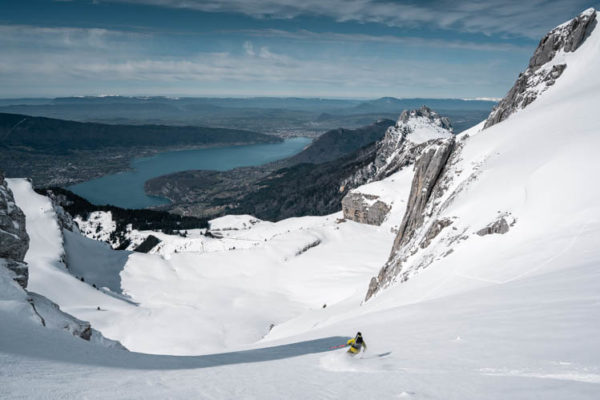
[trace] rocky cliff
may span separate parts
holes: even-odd
[[[441,116],[426,106],[422,106],[420,109],[403,111],[395,125],[389,127],[382,140],[376,143],[376,155],[374,161],[359,170],[342,183],[345,186],[355,187],[368,182],[380,180],[403,168],[413,164],[429,140],[452,137],[452,127],[450,121],[446,118]]]
[[[372,278],[366,296],[366,301],[380,289],[390,284],[399,274],[402,270],[402,263],[404,259],[414,252],[419,244],[428,243],[446,226],[450,225],[451,221],[436,221],[426,233],[424,238],[418,244],[414,240],[417,236],[416,231],[422,227],[425,221],[432,213],[427,207],[432,204],[434,199],[440,196],[444,191],[444,187],[442,177],[455,146],[454,138],[433,140],[422,152],[415,164],[415,171],[405,214],[394,242],[388,262],[380,271],[377,277]]]
[[[524,108],[531,103],[543,92],[555,83],[567,67],[560,55],[566,53],[575,51],[583,43],[597,23],[595,10],[590,8],[575,18],[555,28],[543,37],[529,62],[528,67],[524,72],[520,74],[514,85],[505,97],[491,112],[484,126],[486,128],[504,120],[518,110]]]
[[[376,143],[376,154],[374,160],[348,178],[343,183],[343,188],[355,187],[366,183],[383,179],[404,168],[412,166],[420,155],[430,150],[433,142],[448,140],[453,141],[452,126],[449,119],[441,116],[426,106],[422,106],[420,109],[403,111],[395,124],[389,127],[383,139]],[[344,217],[358,222],[379,225],[383,222],[391,206],[377,199],[377,194],[352,191],[342,200]]]
[[[28,270],[27,266],[23,261],[26,253],[29,247],[29,237],[26,231],[25,220],[25,216],[21,209],[16,205],[12,192],[8,187],[2,172],[0,170],[0,261],[4,266],[12,271],[15,275],[14,279],[24,288],[27,286],[28,278]]]
[[[9,304],[9,309],[27,316],[43,326],[50,329],[62,330],[88,341],[92,339],[96,342],[112,347],[122,347],[118,343],[105,339],[100,333],[93,330],[90,323],[76,318],[60,310],[59,306],[47,298],[31,291],[27,290],[29,274],[29,267],[24,261],[26,255],[30,249],[30,239],[26,229],[26,215],[16,202],[13,193],[6,182],[2,173],[0,171],[0,308],[3,303]],[[63,213],[60,219],[61,225],[73,227],[73,223],[67,213],[60,209]]]
[[[466,132],[455,139],[441,139],[429,144],[420,152],[415,164],[415,172],[405,213],[388,260],[376,276],[371,279],[365,301],[394,282],[403,282],[429,265],[450,255],[458,244],[475,237],[508,233],[517,220],[508,211],[496,209],[496,215],[487,215],[488,220],[474,220],[467,222],[448,211],[456,200],[479,179],[488,158],[501,156],[500,152],[486,153],[480,148],[467,154],[465,150],[470,143],[470,133]],[[505,119],[514,112],[525,107],[533,101],[554,82],[567,67],[565,53],[573,52],[580,46],[596,25],[596,12],[591,8],[569,22],[559,26],[544,37],[531,59],[527,70],[520,75],[515,85],[488,118],[484,126],[489,127]],[[486,135],[484,131],[476,135]],[[475,127],[473,133],[480,129]]]
[[[381,225],[392,207],[384,202],[376,195],[351,192],[342,199],[342,210],[345,219],[349,219],[361,223],[373,225]]]

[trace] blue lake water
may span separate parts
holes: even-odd
[[[280,143],[221,147],[190,150],[162,152],[150,157],[140,158],[133,160],[131,166],[133,170],[106,176],[71,186],[68,189],[96,205],[110,204],[125,208],[145,208],[169,203],[167,199],[145,195],[144,188],[145,181],[158,176],[185,170],[215,170],[222,171],[244,166],[256,166],[291,156],[299,152],[312,141],[308,138],[292,138]]]

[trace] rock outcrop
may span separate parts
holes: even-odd
[[[507,233],[510,229],[510,227],[514,226],[517,220],[509,214],[511,213],[504,213],[499,215],[495,221],[489,224],[485,227],[481,229],[476,232],[478,236],[484,236],[492,234],[503,234]]]
[[[524,108],[535,100],[541,93],[554,84],[568,66],[555,58],[561,52],[573,52],[583,43],[596,24],[596,10],[588,9],[572,20],[559,26],[548,33],[540,42],[529,62],[528,68],[520,75],[512,88],[500,103],[493,109],[485,123],[484,128],[487,128],[506,119],[517,110]]]
[[[420,109],[403,111],[394,126],[389,127],[383,139],[376,144],[374,160],[343,181],[342,188],[355,187],[371,182],[381,180],[405,168],[412,166],[420,155],[430,147],[431,143],[441,140],[453,140],[452,127],[449,119],[441,116],[426,106],[422,106]],[[391,207],[390,205],[380,199],[375,194],[352,191],[346,195],[342,201],[344,217],[355,221],[368,224],[379,225],[384,221]]]
[[[413,239],[415,231],[423,225],[425,219],[428,215],[426,208],[440,183],[440,178],[444,171],[455,146],[455,140],[451,139],[439,139],[428,144],[415,164],[415,172],[405,213],[394,242],[388,261],[380,271],[377,277],[371,279],[365,300],[369,299],[375,293],[393,281],[402,269],[402,262],[406,254],[402,254],[402,250],[407,247],[408,243]],[[450,225],[450,221],[439,222],[426,233],[424,241],[431,241],[444,227]],[[410,249],[405,249],[408,254]]]
[[[13,278],[22,288],[26,288],[28,283],[29,275],[28,266],[25,262],[21,262],[13,260],[0,258],[0,268],[4,267],[13,272]]]
[[[144,253],[148,253],[160,243],[162,243],[160,239],[153,235],[148,235],[144,240],[144,241],[137,246],[134,250],[136,252]]]
[[[45,195],[51,200],[53,209],[54,209],[57,219],[60,228],[66,230],[73,232],[79,232],[78,224],[74,220],[72,216],[63,208],[70,205],[74,203],[63,194],[51,189],[45,190]]]
[[[23,261],[26,253],[29,247],[29,237],[26,231],[25,216],[21,209],[16,204],[12,192],[8,187],[2,172],[0,172],[0,259],[5,259],[1,262],[4,266],[14,272],[16,281],[24,288],[27,286],[28,278],[28,270],[27,266]]]
[[[342,199],[342,207],[344,218],[355,221],[356,222],[378,226],[382,224],[391,208],[391,206],[380,200],[379,196],[369,194],[365,194],[357,192],[351,192]]]
[[[79,337],[88,341],[92,338],[92,330],[90,322],[80,320],[60,310],[59,306],[45,297],[35,293],[29,292],[29,302],[35,310],[36,314],[40,317],[42,325],[48,328],[59,330],[64,330],[75,336]]]
[[[426,206],[454,148],[454,139],[448,140],[439,140],[427,147],[415,165],[415,173],[412,184],[406,211],[391,252],[394,253],[411,238],[415,230],[421,226],[425,217],[424,212]]]
[[[449,138],[453,137],[451,124],[449,119],[441,116],[426,106],[422,106],[420,109],[403,111],[394,126],[390,126],[382,139],[376,145],[376,156],[373,162],[363,168],[350,177],[342,184],[351,187],[356,187],[369,182],[381,180],[405,167],[412,165],[425,147],[429,141],[444,138]]]

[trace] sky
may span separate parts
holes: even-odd
[[[541,0],[466,1],[460,0],[148,0],[0,0],[0,98],[117,95],[148,96],[287,96],[341,98],[416,97],[451,98],[498,98],[503,96],[526,65],[539,40],[546,32],[590,7],[600,8],[600,1],[565,0],[561,1]]]

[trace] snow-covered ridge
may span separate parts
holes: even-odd
[[[504,120],[517,111],[526,107],[535,100],[545,91],[554,84],[568,66],[569,54],[577,50],[594,29],[597,24],[595,9],[590,8],[571,20],[560,25],[543,37],[531,58],[527,69],[520,74],[514,85],[507,94],[491,112],[485,124],[485,129]]]
[[[380,180],[402,168],[412,164],[425,143],[434,140],[453,138],[451,123],[446,117],[441,117],[434,111],[424,106],[417,110],[403,110],[395,125],[388,128],[384,137],[377,145],[377,156],[371,168],[371,177],[368,182]]]
[[[0,172],[0,319],[5,323],[10,319],[15,318],[26,321],[32,325],[31,329],[38,325],[50,329],[65,332],[88,341],[113,347],[121,347],[115,342],[106,340],[100,333],[94,330],[88,322],[80,320],[62,311],[59,306],[47,298],[37,293],[30,291],[30,283],[35,281],[38,276],[28,280],[30,266],[35,270],[35,261],[37,257],[33,253],[43,251],[44,245],[40,246],[39,239],[45,239],[35,232],[35,226],[26,226],[26,216],[16,203],[13,194]],[[10,180],[11,186],[24,187],[31,187],[29,182],[22,180]],[[30,230],[33,236],[30,241]],[[58,234],[55,239],[60,239]]]
[[[404,110],[400,116],[395,126],[390,128],[390,134],[396,137],[403,137],[415,144],[421,144],[427,141],[452,137],[452,126],[449,119],[441,116],[428,107],[424,106],[416,110]]]
[[[435,163],[435,148],[423,153],[416,163],[417,172],[414,177],[406,212],[389,259],[371,283],[367,298],[393,286],[399,289],[431,268],[440,273],[442,268],[451,268],[462,276],[479,276],[479,284],[510,281],[548,266],[563,255],[565,237],[575,238],[585,246],[598,232],[582,237],[582,227],[598,229],[598,192],[592,183],[599,167],[594,153],[600,146],[600,127],[594,111],[599,103],[600,81],[597,73],[600,69],[600,33],[594,28],[595,12],[589,11],[554,30],[543,39],[532,60],[532,67],[519,77],[518,83],[501,105],[523,105],[520,101],[535,98],[535,105],[520,110],[501,124],[491,126],[481,132],[478,125],[458,136],[455,148],[449,158],[443,152]],[[553,71],[562,59],[568,60],[568,68],[561,68],[562,77],[541,95],[533,90],[520,91],[519,82],[536,82],[540,71]],[[464,280],[450,273],[448,280],[432,291],[431,296],[439,296],[446,290],[465,290],[476,282],[452,284]],[[536,243],[529,248],[520,250],[525,243]],[[540,84],[546,85],[550,82],[542,80]]]
[[[406,185],[407,179],[412,179],[412,166],[423,150],[433,143],[441,143],[454,140],[450,119],[442,117],[430,108],[424,106],[416,110],[404,110],[395,125],[388,128],[383,139],[377,143],[375,160],[347,180],[355,186],[363,185],[350,191],[342,201],[343,217],[359,222],[379,225],[387,218],[394,199],[399,198],[398,202],[405,200],[398,197],[409,193],[410,184]],[[391,196],[385,194],[390,189],[383,189],[375,183],[404,170],[411,170],[398,177],[403,184],[392,190]]]

